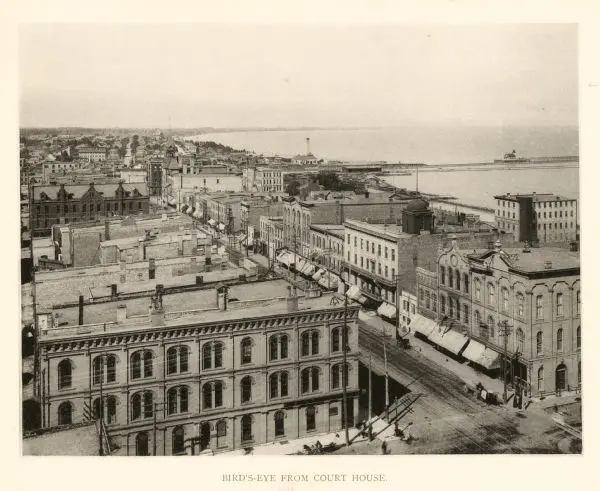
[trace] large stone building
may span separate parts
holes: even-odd
[[[277,168],[257,166],[258,167],[250,167],[243,170],[243,188],[248,191],[267,192],[277,192],[279,193],[284,191],[282,170]]]
[[[78,158],[88,162],[99,162],[103,161],[107,159],[107,153],[108,153],[106,148],[88,147],[80,147],[76,149],[76,151]]]
[[[440,253],[437,264],[437,275],[419,271],[418,300],[419,311],[468,337],[470,346],[463,356],[484,368],[500,368],[502,364],[485,363],[484,358],[476,358],[486,350],[499,360],[504,352],[505,342],[508,354],[507,377],[511,383],[517,380],[523,381],[528,392],[535,395],[558,392],[576,388],[581,384],[581,364],[580,270],[578,253],[556,248],[502,248],[498,241],[492,250],[460,249],[454,241],[452,246]],[[505,338],[505,323],[508,327],[508,334]]]
[[[280,279],[216,289],[212,288],[163,295],[160,286],[152,297],[127,299],[86,306],[86,318],[94,319],[92,324],[77,325],[82,307],[68,306],[37,314],[41,335],[39,341],[42,414],[42,428],[72,424],[86,419],[87,407],[93,416],[99,417],[101,405],[111,446],[121,455],[151,455],[173,455],[206,451],[219,452],[335,431],[342,427],[342,384],[347,380],[348,402],[348,424],[353,426],[358,414],[358,305],[348,306],[347,377],[343,375],[343,344],[344,305],[332,295],[308,298],[285,294],[287,284]],[[67,327],[54,324],[54,318],[68,322]]]
[[[121,183],[115,184],[61,185],[52,185],[32,186],[30,214],[31,218],[31,230],[33,236],[42,236],[50,234],[52,225],[95,221],[100,218],[121,215],[147,214],[149,209],[149,200],[146,183]]]
[[[578,223],[577,200],[568,197],[551,194],[540,194],[536,193],[512,195],[508,193],[504,195],[495,196],[496,202],[495,216],[497,228],[502,232],[513,233],[517,242],[529,242],[530,244],[560,242],[569,242],[576,241],[578,237],[577,225]]]

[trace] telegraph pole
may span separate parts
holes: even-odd
[[[389,423],[389,379],[388,375],[387,354],[387,350],[385,340],[385,336],[383,339],[384,356],[385,378],[385,393],[386,415],[386,419]]]
[[[508,399],[507,390],[507,376],[508,372],[507,368],[508,362],[508,336],[511,334],[512,330],[511,326],[509,326],[507,321],[503,320],[498,322],[499,334],[504,337],[503,347],[504,349],[503,358],[503,380],[504,384],[503,391],[503,401],[506,405]]]
[[[369,374],[368,395],[368,419],[370,419],[372,415],[372,358],[370,354],[369,356]]]
[[[346,374],[347,370],[347,352],[348,348],[347,343],[347,323],[348,301],[348,296],[344,293],[344,319],[342,333],[343,362],[342,375],[343,402],[342,415],[343,424],[345,429],[345,436],[346,446],[350,445],[348,424],[347,407],[347,392],[346,388],[347,382],[347,378]]]
[[[104,414],[103,409],[103,389],[104,367],[104,355],[100,355],[100,412],[99,435],[99,455],[104,457],[103,438],[103,422],[104,424],[103,418]]]

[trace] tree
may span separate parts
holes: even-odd
[[[299,194],[299,188],[301,184],[297,179],[293,179],[286,187],[286,192],[291,196],[295,196]]]

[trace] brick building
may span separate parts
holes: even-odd
[[[102,303],[86,307],[95,324],[59,328],[52,324],[52,314],[42,312],[37,316],[43,331],[40,339],[42,394],[42,428],[73,424],[83,420],[86,403],[97,418],[102,404],[109,439],[119,455],[151,455],[155,446],[157,455],[197,454],[201,452],[219,452],[340,430],[342,426],[342,384],[347,380],[349,425],[354,424],[358,414],[358,305],[348,307],[347,366],[343,370],[342,335],[344,309],[342,303],[333,303],[331,294],[312,298],[282,295],[287,284],[279,280],[230,287],[164,295],[159,292],[141,305],[137,300]],[[77,306],[54,310],[59,317],[77,323]],[[99,398],[102,384],[103,402]]]
[[[581,364],[580,270],[578,253],[556,248],[503,248],[498,241],[493,249],[481,250],[462,249],[454,241],[451,246],[440,253],[437,264],[437,286],[434,275],[419,271],[418,300],[419,311],[439,322],[446,320],[446,325],[471,339],[463,356],[484,368],[500,368],[503,363],[486,363],[476,357],[487,349],[497,360],[502,358],[504,347],[503,323],[506,322],[509,328],[506,340],[508,355],[506,366],[509,381],[524,380],[528,393],[535,395],[565,391],[581,385]]]
[[[30,211],[32,236],[40,236],[49,235],[52,226],[56,224],[63,224],[94,221],[102,217],[109,217],[119,215],[148,214],[149,200],[146,183],[121,183],[115,184],[61,185],[50,185],[32,186]]]

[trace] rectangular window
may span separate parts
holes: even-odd
[[[351,242],[350,238],[350,234],[347,234],[347,242],[349,246]]]
[[[381,244],[379,244],[378,247],[378,255],[380,258],[381,254]]]
[[[388,278],[388,266],[385,266],[384,270],[385,272],[385,277]]]
[[[388,248],[386,245],[385,250],[385,255],[384,253],[385,259],[388,259]]]
[[[563,300],[563,294],[561,293],[557,293],[556,298],[556,312],[558,317],[563,317],[564,315]]]
[[[440,299],[440,310],[442,314],[445,314],[446,308],[446,298],[445,296],[441,296]]]
[[[536,297],[536,319],[539,320],[543,320],[544,316],[543,315],[543,296],[540,295]]]
[[[395,249],[392,249],[391,252],[391,260],[394,261],[395,261]]]

